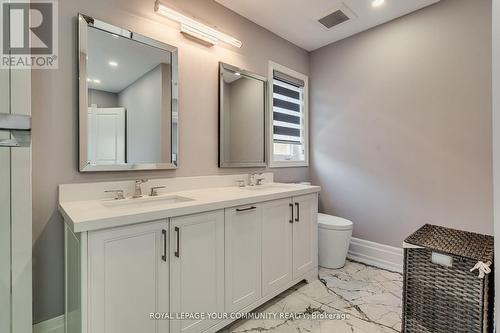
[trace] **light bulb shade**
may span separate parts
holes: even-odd
[[[162,4],[158,1],[155,2],[155,11],[159,14],[181,24],[181,32],[203,41],[212,45],[216,44],[220,41],[239,48],[242,46],[242,42],[235,38],[199,22],[176,11]]]
[[[210,46],[212,46],[218,43],[218,39],[212,36],[190,26],[185,24],[181,23],[181,27],[180,29],[181,33],[185,34],[202,42]]]

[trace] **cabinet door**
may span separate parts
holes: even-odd
[[[261,228],[262,212],[260,204],[225,209],[225,286],[226,312],[235,312],[240,310],[261,298]]]
[[[317,194],[309,194],[301,196],[294,197],[294,212],[293,235],[293,278],[295,279],[302,276],[317,265],[318,259],[317,236]]]
[[[89,295],[90,333],[165,333],[169,330],[168,320],[150,320],[150,312],[169,313],[168,257],[165,252],[168,238],[168,227],[167,220],[94,232],[89,233]]]
[[[262,285],[263,295],[265,296],[279,289],[292,281],[292,233],[293,229],[292,212],[293,205],[291,199],[283,199],[281,200],[270,201],[262,204]]]
[[[224,210],[212,212],[173,218],[170,225],[171,237],[170,255],[171,259],[171,313],[176,314],[186,313],[193,314],[222,313],[224,309]],[[216,321],[204,319],[192,319],[188,320],[171,320],[171,332],[199,332],[216,324]]]

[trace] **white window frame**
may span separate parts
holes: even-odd
[[[268,150],[268,159],[270,168],[299,167],[309,167],[309,89],[308,76],[293,70],[287,67],[269,60],[268,73],[269,90],[268,101],[269,105],[268,110]],[[295,78],[302,80],[304,83],[304,108],[303,106],[304,114],[304,153],[305,161],[274,161],[273,118],[273,102],[274,72],[275,70]]]

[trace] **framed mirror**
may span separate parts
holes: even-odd
[[[80,13],[78,17],[79,33],[79,167],[80,172],[168,169],[178,168],[178,85],[177,48],[172,46],[95,19]]]
[[[267,78],[258,75],[221,62],[219,68],[219,168],[251,167],[266,167],[266,100]]]

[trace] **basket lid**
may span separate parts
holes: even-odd
[[[406,239],[405,242],[411,244],[437,251],[481,261],[485,263],[489,261],[493,264],[494,242],[494,238],[490,236],[469,232],[452,229],[434,225],[426,224]]]

